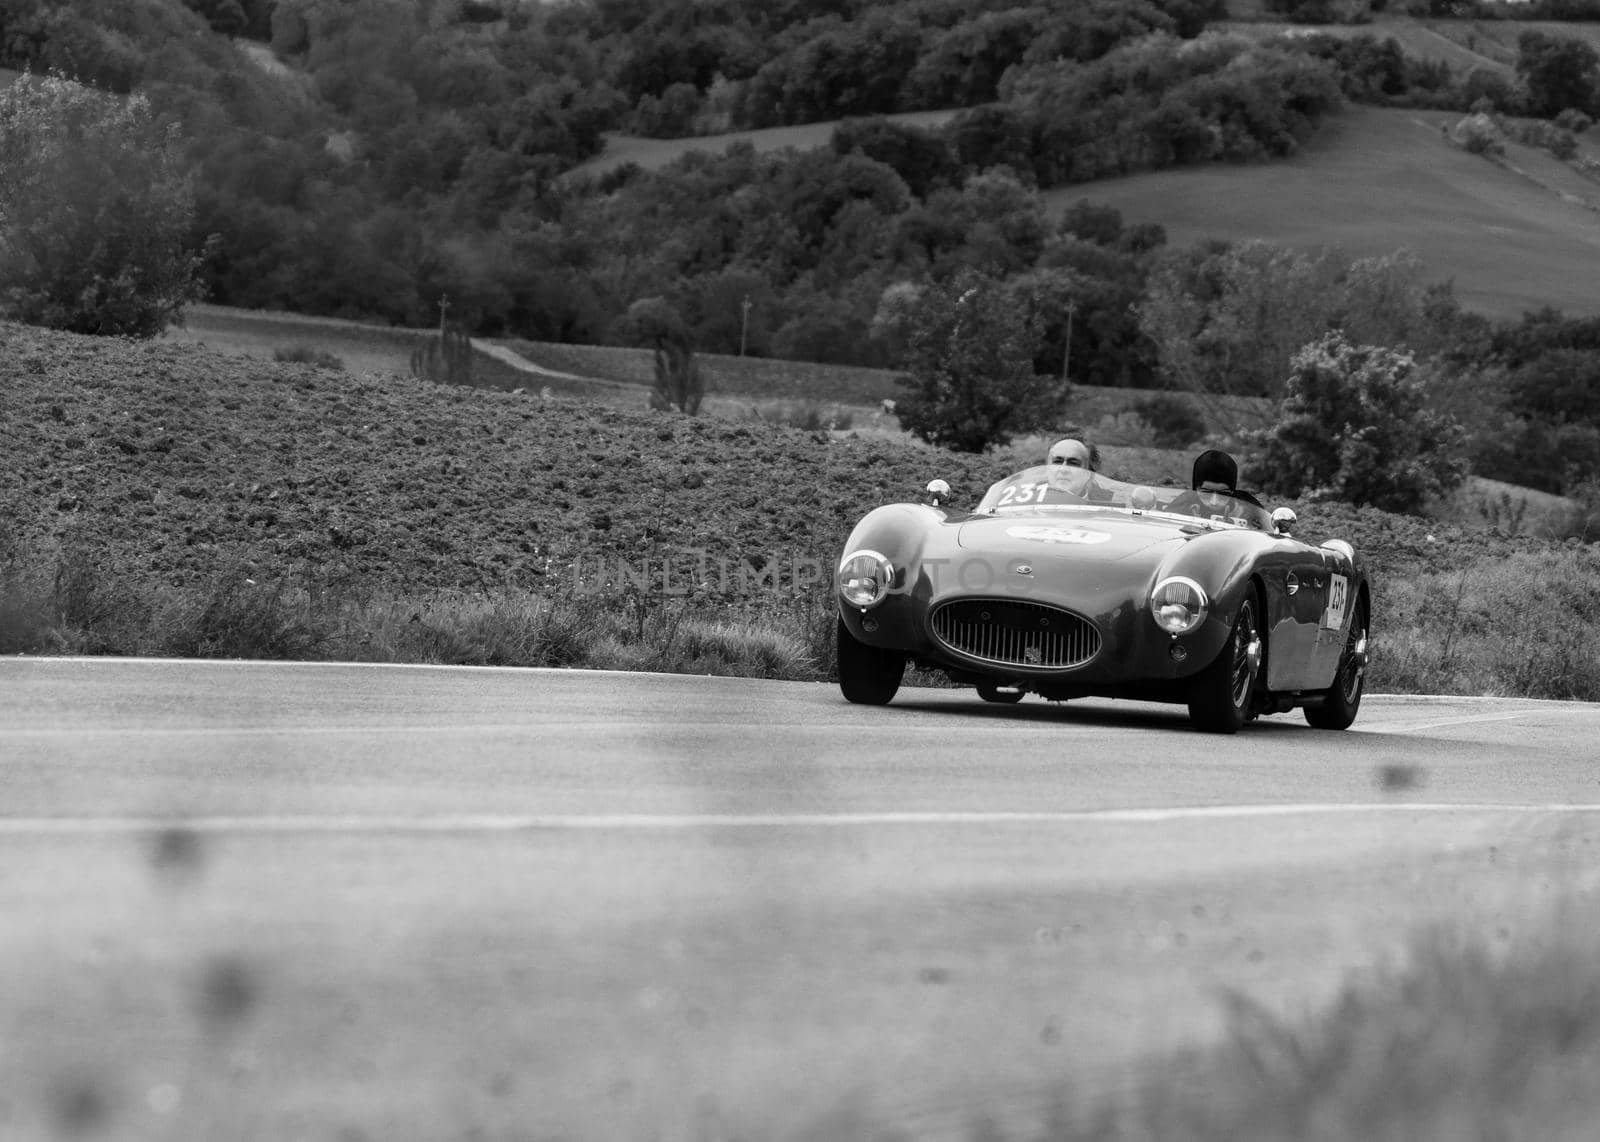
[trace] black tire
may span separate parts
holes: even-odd
[[[1309,724],[1317,729],[1346,730],[1355,720],[1361,703],[1367,665],[1368,615],[1365,598],[1359,598],[1351,622],[1350,630],[1332,687],[1327,691],[1321,704],[1304,708],[1304,715]]]
[[[1261,660],[1259,610],[1256,595],[1252,590],[1243,602],[1227,641],[1217,656],[1192,682],[1188,704],[1190,718],[1195,727],[1205,732],[1235,734],[1251,717],[1254,711],[1254,698]]]
[[[1000,704],[1014,704],[1021,701],[1024,696],[1025,692],[1019,688],[1011,688],[1001,689],[998,684],[990,682],[985,682],[976,684],[976,689],[979,696],[983,701]]]
[[[885,705],[891,701],[901,684],[907,659],[905,654],[870,646],[855,639],[841,618],[837,621],[837,654],[840,689],[846,700],[856,704]]]

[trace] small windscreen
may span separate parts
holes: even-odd
[[[1213,524],[1272,531],[1270,514],[1260,505],[1226,492],[1196,491],[1181,487],[1128,483],[1079,467],[1058,464],[1030,467],[992,485],[976,509],[979,514],[1024,514],[1105,510],[1183,517]]]

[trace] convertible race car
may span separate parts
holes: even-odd
[[[838,669],[842,695],[852,703],[887,704],[898,691],[908,660],[939,669],[991,702],[1014,702],[1031,692],[1053,701],[1093,696],[1186,703],[1192,723],[1201,730],[1231,734],[1256,717],[1301,708],[1312,727],[1344,730],[1358,715],[1368,660],[1370,601],[1368,580],[1351,545],[1337,538],[1315,545],[1293,537],[1294,513],[1285,507],[1271,513],[1248,497],[1229,492],[1125,483],[1081,467],[1030,467],[995,484],[970,513],[950,510],[943,480],[929,484],[931,503],[886,505],[867,514],[852,531],[838,566]]]

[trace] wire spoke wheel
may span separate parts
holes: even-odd
[[[1305,707],[1305,718],[1315,728],[1338,730],[1346,729],[1354,722],[1361,702],[1370,655],[1370,642],[1368,608],[1364,597],[1357,602],[1346,641],[1332,686],[1326,691],[1320,704]]]
[[[1254,715],[1254,692],[1263,657],[1263,650],[1258,621],[1258,604],[1255,594],[1251,592],[1243,601],[1228,640],[1214,660],[1194,678],[1188,703],[1191,720],[1196,727],[1207,732],[1230,734],[1237,732]]]

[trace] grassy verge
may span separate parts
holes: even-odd
[[[226,565],[199,581],[182,585],[139,583],[113,573],[89,550],[68,548],[48,556],[16,552],[0,560],[0,653],[59,653],[634,669],[794,680],[833,680],[833,600],[828,583],[771,579],[744,591],[739,582],[688,586],[661,570],[629,580],[619,564],[581,569],[540,589],[436,589],[407,593],[355,579],[324,576],[268,578],[242,564]],[[1375,653],[1368,689],[1395,692],[1485,694],[1554,699],[1600,700],[1600,551],[1573,547],[1462,562],[1449,569],[1388,575],[1375,582]],[[918,675],[911,681],[936,682],[938,675]]]
[[[1381,603],[1389,612],[1375,620],[1381,656],[1374,670],[1374,682],[1395,690],[1443,693],[1484,693],[1561,699],[1600,700],[1600,606],[1595,591],[1600,585],[1600,558],[1588,547],[1540,554],[1517,554],[1505,559],[1471,561],[1463,565],[1397,578],[1385,584]]]
[[[680,594],[670,583],[623,586],[599,580],[577,581],[543,592],[506,589],[484,592],[440,589],[404,595],[347,580],[265,579],[241,564],[222,568],[206,581],[188,585],[136,584],[110,573],[88,550],[66,550],[50,558],[17,556],[0,560],[0,653],[91,654],[624,669],[800,680],[824,679],[833,675],[833,601],[827,589],[814,585],[757,600],[698,591]]]

